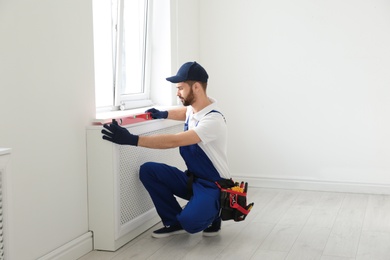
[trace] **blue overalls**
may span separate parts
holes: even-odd
[[[189,172],[193,173],[195,177],[192,185],[193,193],[192,197],[188,196],[187,182],[189,178],[186,174],[175,167],[160,163],[150,162],[143,164],[140,168],[140,179],[143,184],[149,193],[158,213],[161,218],[164,225],[168,226],[176,224],[180,222],[181,226],[189,233],[194,233],[202,231],[208,227],[218,216],[220,207],[219,197],[221,192],[214,182],[221,179],[220,175],[208,157],[197,143],[192,145],[180,147],[180,153],[185,162]],[[174,195],[189,201],[183,210],[178,203]],[[187,118],[184,128],[184,132],[188,130],[188,124],[189,118]],[[220,112],[213,110],[208,113],[215,112]]]

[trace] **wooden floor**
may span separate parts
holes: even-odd
[[[332,260],[361,260],[365,259],[376,260],[390,260],[390,196],[379,195],[304,191],[255,188],[249,188],[248,202],[255,201],[255,206],[245,221],[239,223],[228,221],[222,222],[222,231],[218,237],[203,237],[201,233],[193,235],[185,234],[159,239],[151,238],[151,232],[155,229],[161,227],[161,223],[146,232],[123,247],[116,252],[110,252],[92,251],[79,260],[113,260],[136,259],[157,259],[161,260],[184,259],[199,259],[203,260],[216,259],[262,259],[266,260],[281,259],[289,259],[302,260],[309,259]]]

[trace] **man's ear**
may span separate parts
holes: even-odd
[[[201,82],[196,82],[193,84],[194,90],[195,91],[199,91],[202,87],[200,83]]]

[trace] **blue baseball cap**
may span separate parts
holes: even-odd
[[[207,83],[208,77],[208,75],[206,71],[201,65],[194,61],[195,62],[188,62],[183,64],[180,68],[175,76],[169,77],[165,80],[175,83],[183,82],[191,80],[192,81],[198,81],[202,82]]]

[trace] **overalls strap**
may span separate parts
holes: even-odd
[[[219,174],[208,157],[206,155],[202,149],[196,144],[184,147],[179,147],[182,155],[184,159],[186,156],[189,160],[185,160],[187,164],[188,169],[186,173],[188,177],[187,185],[188,195],[190,198],[193,194],[192,185],[195,178],[205,180],[214,183],[216,180],[209,179],[202,176],[201,177],[197,174],[190,170],[191,165],[205,165],[206,170],[211,173],[211,172],[219,176]],[[196,155],[197,160],[195,164],[191,164],[187,163],[192,159],[196,157],[193,155],[193,151],[196,151],[197,157]],[[226,123],[226,120],[222,113],[216,110],[212,110],[204,115],[206,116],[211,113],[217,113],[221,114]],[[184,131],[188,131],[189,116],[185,122]],[[190,151],[192,151],[191,153],[190,155]]]

